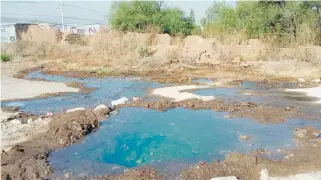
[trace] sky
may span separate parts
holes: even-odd
[[[61,23],[61,3],[63,3],[64,24],[91,24],[96,23],[107,24],[108,12],[113,1],[44,1],[19,1],[7,0],[5,1],[1,1],[1,23],[14,23],[18,22],[22,23],[27,22],[45,22],[59,24]],[[188,16],[191,9],[194,9],[195,19],[197,24],[200,24],[200,19],[205,16],[205,12],[207,8],[211,5],[213,1],[196,1],[188,0],[186,1],[164,1],[165,5],[171,7],[178,7],[184,11]]]

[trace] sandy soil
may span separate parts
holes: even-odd
[[[40,134],[27,142],[20,143],[12,148],[9,152],[2,152],[1,157],[1,179],[9,178],[14,179],[43,179],[48,176],[51,171],[50,167],[47,162],[49,152],[55,149],[67,146],[80,140],[99,126],[98,122],[103,112],[105,119],[109,111],[95,111],[90,110],[75,111],[75,112],[59,114],[53,116],[48,130]],[[18,120],[22,123],[22,119],[15,119]]]
[[[1,153],[1,165],[2,179],[6,178],[17,179],[45,179],[52,171],[47,161],[48,155],[52,150],[66,146],[79,141],[86,135],[95,130],[99,125],[99,120],[105,118],[109,111],[96,111],[88,109],[79,111],[54,115],[51,120],[41,117],[35,117],[31,116],[32,121],[27,121],[31,118],[27,115],[20,115],[16,117],[11,113],[4,113],[2,124],[4,129],[13,129],[14,131],[7,132],[3,131],[1,135],[8,135],[13,136],[18,134],[18,137],[27,137],[29,133],[31,138],[23,138],[18,141],[14,139],[4,148],[14,145],[10,151]],[[208,179],[219,176],[235,176],[240,179],[249,180],[255,180],[260,178],[260,173],[262,169],[267,169],[271,177],[294,175],[300,173],[315,172],[319,172],[321,167],[321,139],[312,135],[308,136],[304,134],[301,138],[296,138],[297,149],[287,153],[286,159],[275,161],[268,160],[261,157],[262,152],[254,152],[248,155],[237,153],[230,153],[223,162],[217,162],[207,163],[201,162],[194,166],[185,169],[179,178],[183,180],[196,179]],[[263,123],[276,123],[281,122],[290,117],[301,117],[305,119],[315,119],[320,120],[320,117],[311,117],[294,108],[288,109],[279,108],[251,103],[228,103],[218,100],[202,101],[202,99],[191,93],[181,91],[191,89],[191,86],[175,86],[177,87],[159,88],[156,94],[174,99],[175,101],[169,101],[147,102],[140,100],[117,106],[120,107],[129,106],[151,108],[162,110],[169,108],[182,107],[194,109],[203,108],[211,109],[215,111],[225,111],[229,112],[231,117],[249,117]],[[22,82],[18,79],[11,78],[16,82],[8,86],[15,91],[11,96],[11,98],[19,96],[27,97],[31,97],[37,94],[47,93],[52,89],[40,88],[40,86],[52,86],[52,83],[46,84],[40,83]],[[122,179],[126,180],[141,179],[165,179],[154,170],[147,168],[131,169],[119,175],[111,175],[100,177],[91,177],[88,179]],[[5,68],[12,69],[11,73],[4,73],[3,77],[8,77],[8,80],[20,68],[10,68],[14,65],[8,63],[1,67],[3,71]],[[17,90],[24,89],[15,83],[21,83],[32,88],[26,93],[22,93]],[[69,89],[65,84],[54,85],[56,91],[63,91]],[[177,77],[172,78],[160,78],[159,81],[167,80],[177,82]],[[186,75],[180,82],[186,82],[189,80]],[[31,129],[39,135],[36,135],[29,132]],[[201,75],[209,72],[196,72]],[[204,88],[205,87],[193,86],[192,88]],[[7,81],[2,86],[6,85],[11,83]],[[42,127],[37,131],[33,130],[36,128]],[[309,127],[306,132],[312,131]],[[33,92],[36,87],[40,89]]]
[[[13,77],[14,75],[27,68],[31,68],[36,67],[41,65],[43,63],[32,61],[26,61],[21,62],[17,61],[5,63],[1,63],[1,101],[7,100],[18,99],[30,98],[42,95],[43,94],[50,94],[64,92],[78,92],[80,89],[69,87],[62,83],[52,82],[38,81],[34,81],[22,79],[18,79]]]
[[[319,99],[319,100],[314,103],[316,103],[321,104],[321,85],[318,87],[310,88],[294,89],[286,89],[286,91],[293,92],[299,92],[306,93],[307,96],[315,97]]]
[[[51,120],[51,118],[38,117],[31,115],[27,115],[19,112],[13,113],[3,112],[1,109],[1,113],[5,113],[4,114],[1,118],[1,131],[0,135],[1,139],[1,151],[8,151],[15,145],[26,141],[31,139],[35,137],[41,133],[46,132],[49,128],[49,124]]]
[[[191,85],[187,85],[185,86],[177,86],[158,88],[154,89],[151,94],[153,95],[160,96],[173,99],[175,101],[181,101],[189,99],[197,99],[205,101],[213,100],[214,98],[214,96],[202,96],[198,95],[188,92],[182,92],[185,91],[189,90],[202,89],[209,88],[212,86],[201,86]]]

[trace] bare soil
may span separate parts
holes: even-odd
[[[29,141],[21,143],[8,152],[2,152],[1,157],[1,165],[2,179],[43,179],[51,173],[50,167],[47,162],[48,154],[55,149],[64,147],[81,140],[86,135],[95,130],[99,125],[99,118],[101,118],[101,114],[99,112],[97,115],[90,110],[83,111],[78,111],[62,114],[58,114],[53,117],[48,132],[40,134],[35,138]],[[106,112],[106,115],[110,112]]]
[[[82,140],[84,136],[95,130],[99,125],[99,121],[104,115],[92,113],[92,110],[87,110],[61,114],[53,116],[48,132],[39,135],[33,139],[15,146],[10,152],[2,152],[1,157],[1,175],[2,179],[46,179],[52,172],[47,160],[49,153],[56,149],[61,148]],[[188,168],[183,171],[179,179],[208,179],[218,176],[236,176],[240,179],[249,180],[259,179],[259,171],[264,168],[268,168],[270,175],[286,175],[321,170],[321,139],[308,136],[307,138],[296,138],[297,147],[294,151],[288,152],[287,158],[278,161],[268,160],[262,157],[258,151],[248,155],[237,153],[230,153],[223,162],[217,162],[207,163],[201,162],[194,166]],[[155,102],[149,102],[141,100],[116,107],[138,107],[151,108],[163,111],[169,108],[181,107],[193,109],[201,109],[205,108],[217,111],[228,111],[231,117],[243,117],[252,118],[262,123],[277,123],[285,121],[286,118],[296,117],[321,121],[321,115],[317,116],[312,116],[294,108],[289,109],[250,103],[230,103],[219,100],[215,100],[207,102],[195,100],[190,100],[179,102],[173,102],[166,100]],[[71,76],[82,77],[102,77],[108,75],[125,75],[129,76],[133,75],[159,82],[174,83],[188,83],[193,77],[205,77],[226,82],[232,82],[245,80],[258,81],[264,81],[268,83],[277,83],[281,81],[293,80],[293,78],[287,78],[271,76],[261,76],[257,74],[255,69],[241,68],[238,66],[212,66],[214,67],[185,68],[170,70],[158,70],[142,72],[136,71],[131,71],[116,73],[93,73],[81,71],[67,74]],[[139,179],[143,180],[152,179],[152,180],[165,179],[162,175],[158,174],[155,170],[147,168],[130,169],[119,175],[108,175],[100,177],[87,177],[87,179],[111,179],[134,180]],[[47,65],[43,66],[46,73],[52,74],[67,75],[62,71],[49,71],[51,66]],[[26,119],[22,116],[17,118],[22,120]],[[314,131],[310,127],[306,131]],[[73,179],[71,175],[65,179]],[[41,63],[36,63],[36,67]],[[17,68],[12,72],[17,72]]]
[[[229,118],[237,117],[242,118],[250,118],[255,120],[261,123],[279,123],[284,121],[289,118],[298,118],[314,120],[321,121],[321,113],[319,117],[312,116],[301,111],[295,108],[279,108],[272,106],[248,102],[236,103],[231,103],[216,99],[211,101],[205,101],[194,99],[175,102],[169,100],[153,101],[146,101],[142,99],[117,106],[117,108],[126,107],[140,107],[154,109],[161,111],[172,108],[181,107],[191,109],[210,109],[214,111],[220,111],[229,112]]]

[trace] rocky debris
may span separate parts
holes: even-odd
[[[128,103],[116,106],[116,108],[125,107],[141,107],[160,110],[161,111],[177,107],[182,107],[192,109],[210,109],[214,111],[222,111],[229,112],[230,117],[233,118],[237,117],[242,118],[251,118],[258,121],[262,123],[276,123],[285,121],[287,118],[298,117],[305,119],[316,119],[317,117],[307,115],[294,109],[287,111],[283,108],[279,108],[271,106],[265,105],[260,105],[252,102],[234,103],[227,102],[216,99],[209,101],[204,101],[197,99],[192,99],[176,102],[168,100],[152,101],[146,101],[142,99],[138,101],[132,101]]]
[[[242,106],[246,106],[251,107],[255,107],[258,105],[256,103],[248,102],[241,102],[241,103],[237,105]]]
[[[83,107],[76,107],[78,108],[68,109],[66,112],[68,113],[78,111],[80,111],[87,110]]]
[[[288,107],[285,107],[286,112],[287,111],[291,111],[292,107],[286,106]]]
[[[93,131],[93,130],[99,126],[98,119],[94,113],[90,110],[85,110],[83,111],[75,111],[59,115],[53,117],[52,124],[49,129],[48,133],[51,137],[55,137],[59,142],[60,145],[66,146],[71,144],[81,139],[86,135]]]
[[[295,128],[293,133],[296,138],[303,139],[314,139],[319,137],[320,135],[320,134],[319,130],[312,126],[306,126],[308,127],[300,128]]]
[[[321,82],[321,78],[317,79],[315,79],[310,82],[316,83],[320,83]]]
[[[313,172],[302,174],[293,175],[289,176],[277,177],[270,177],[267,169],[262,169],[260,172],[260,180],[320,180],[321,176],[321,172]]]
[[[130,100],[126,97],[122,97],[122,98],[112,101],[111,104],[112,106],[116,106],[119,105],[124,104],[128,101]]]
[[[127,169],[121,174],[119,175],[109,175],[94,177],[88,177],[85,179],[94,180],[164,180],[165,178],[158,174],[157,171],[151,168],[143,167],[139,168]]]
[[[11,120],[10,123],[17,125],[20,125],[21,124],[21,120],[17,119],[13,119],[15,120]]]
[[[303,83],[307,81],[303,78],[299,78],[298,81],[299,83]]]
[[[29,124],[31,124],[33,121],[32,117],[31,119],[30,117],[27,122]]]
[[[250,137],[247,135],[240,135],[239,138],[243,140],[248,140]]]
[[[50,167],[47,162],[49,152],[55,149],[64,147],[82,139],[86,135],[96,129],[99,125],[97,116],[90,110],[84,110],[82,111],[77,111],[66,113],[57,114],[51,118],[33,117],[31,119],[35,119],[31,124],[38,126],[42,123],[50,123],[46,120],[50,119],[51,123],[41,136],[35,136],[27,142],[21,142],[8,152],[3,152],[1,155],[1,165],[2,179],[45,179],[51,171]],[[24,126],[31,126],[28,124],[20,124]],[[13,126],[17,128],[17,125]]]
[[[111,111],[111,109],[105,105],[103,104],[101,104],[99,105],[92,110],[93,113],[100,119],[105,119],[106,117],[107,116],[108,116]]]
[[[229,176],[225,177],[218,177],[212,178],[209,180],[239,180],[234,176]]]

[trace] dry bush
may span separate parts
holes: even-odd
[[[53,44],[46,42],[35,42],[23,40],[22,40],[12,43],[8,44],[5,49],[6,53],[11,55],[14,56],[31,57],[29,56],[36,58],[43,58],[47,57],[48,53],[52,50]]]
[[[203,30],[202,36],[205,38],[215,38],[219,41],[224,44],[241,44],[245,42],[248,38],[245,30],[233,30],[223,31],[219,29],[210,27],[205,27]]]

